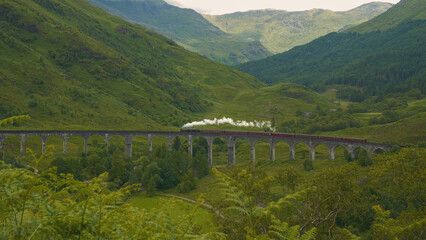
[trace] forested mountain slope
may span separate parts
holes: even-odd
[[[216,103],[231,101],[238,90],[252,89],[264,86],[260,81],[235,69],[215,62],[184,49],[171,40],[137,25],[129,23],[110,15],[82,0],[16,0],[7,0],[0,2],[0,114],[2,118],[9,116],[27,113],[31,115],[35,126],[42,128],[149,128],[170,125],[178,126],[189,120],[191,114],[209,112]]]
[[[287,81],[311,85],[318,89],[322,89],[324,85],[341,84],[358,87],[349,94],[354,101],[362,101],[365,97],[374,95],[381,96],[385,94],[413,91],[412,95],[419,92],[426,93],[425,77],[426,73],[426,25],[425,8],[418,7],[425,5],[424,1],[416,0],[404,0],[388,11],[400,21],[400,23],[384,31],[376,31],[365,33],[353,32],[359,28],[351,29],[344,33],[331,33],[308,44],[293,49],[287,52],[273,56],[263,60],[255,61],[240,65],[238,68],[256,77],[269,84],[274,84]],[[390,15],[386,13],[370,21],[374,27],[379,22],[386,22]],[[363,25],[363,29],[367,29],[369,22]],[[416,17],[412,18],[414,12]]]
[[[264,58],[270,55],[269,51],[258,41],[240,40],[224,32],[210,23],[198,13],[191,9],[184,9],[170,5],[162,0],[121,0],[117,1],[105,0],[87,0],[91,3],[106,10],[110,13],[132,22],[140,24],[152,30],[171,38],[189,50],[194,51],[214,60],[231,65]]]
[[[364,22],[384,12],[390,8],[393,4],[378,2],[373,2],[358,7],[348,11],[336,12],[328,10],[319,9],[315,9],[304,11],[292,12],[280,10],[261,10],[235,13],[215,16],[216,15],[204,15],[205,18],[225,32],[231,34],[241,40],[260,41],[270,51],[274,53],[281,53],[299,45],[305,44],[321,36]]]
[[[426,5],[425,1],[419,0],[401,0],[397,5],[386,12],[368,22],[359,25],[345,31],[350,32],[354,32],[363,33],[380,30],[380,31],[384,31],[390,28],[395,27],[402,22],[418,20],[426,20]]]

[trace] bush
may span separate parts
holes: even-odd
[[[156,192],[156,182],[154,177],[151,177],[146,187],[146,192],[147,196],[151,197],[154,196],[155,196]]]
[[[359,165],[364,167],[372,165],[372,163],[373,163],[371,159],[368,155],[367,151],[363,149],[359,149],[357,152],[356,156],[357,162]]]
[[[181,183],[178,184],[177,189],[179,192],[180,193],[186,193],[190,191],[195,189],[196,188],[196,184],[195,179],[192,173],[187,173],[183,178],[181,182]]]
[[[346,148],[344,150],[344,158],[345,158],[347,162],[349,162],[353,161],[351,154],[348,152]]]
[[[313,161],[309,160],[311,159],[306,159],[303,164],[304,168],[306,171],[310,171],[314,169],[313,165]]]

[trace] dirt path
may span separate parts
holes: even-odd
[[[191,199],[175,195],[165,194],[159,194],[162,196],[170,197],[182,200],[196,204],[200,204],[195,201]],[[202,206],[212,210],[214,212],[220,217],[223,219],[224,219],[224,216],[216,209],[213,206],[203,203]]]

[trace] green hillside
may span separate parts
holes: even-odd
[[[128,0],[115,1],[107,0],[87,0],[91,3],[106,10],[110,13],[120,17],[131,22],[137,23],[166,36],[174,40],[186,48],[219,62],[231,65],[264,58],[270,55],[263,45],[258,41],[239,40],[217,28],[192,9],[183,9],[168,4],[162,0],[140,0],[136,1]]]
[[[219,64],[208,59],[187,51],[171,40],[137,25],[131,24],[112,16],[82,0],[74,1],[40,0],[28,1],[2,1],[0,20],[0,92],[0,113],[2,118],[28,112],[33,118],[34,125],[43,128],[150,128],[175,124],[177,126],[189,120],[191,114],[210,111],[216,102],[231,100],[237,90],[258,88],[265,85],[252,77],[227,66]]]
[[[325,107],[335,107],[330,101],[309,89],[299,85],[288,85],[286,90],[280,91],[279,87],[265,88],[266,85],[254,78],[233,68],[218,63],[179,47],[171,40],[137,25],[131,24],[112,16],[82,0],[75,1],[43,0],[23,1],[3,1],[0,5],[1,12],[0,23],[0,119],[15,115],[29,114],[33,120],[8,128],[35,129],[159,129],[180,127],[185,123],[206,118],[220,118],[224,116],[246,121],[261,120],[271,120],[271,106],[277,106],[289,115],[295,114],[296,109],[313,109],[318,105]],[[291,92],[302,92],[297,95]]]
[[[231,34],[240,40],[251,41],[261,41],[264,46],[270,51],[274,53],[280,53],[288,50],[296,46],[305,44],[321,36],[364,22],[384,12],[392,6],[393,4],[377,2],[369,3],[348,11],[340,12],[335,12],[328,10],[316,9],[305,11],[295,12],[291,12],[279,10],[264,10],[241,12],[217,16],[211,15],[204,15],[205,18],[225,32]]]
[[[426,73],[426,19],[411,20],[407,17],[407,20],[394,27],[382,32],[376,31],[362,34],[350,32],[346,33],[332,33],[303,46],[297,47],[287,52],[273,56],[263,60],[255,61],[240,65],[238,68],[256,77],[269,84],[274,84],[288,81],[310,85],[319,90],[323,90],[325,85],[339,84],[349,86],[339,92],[339,98],[347,98],[353,101],[361,101],[370,96],[380,96],[414,91],[410,95],[422,94],[426,93],[425,77]],[[401,12],[400,15],[411,16],[408,12]],[[377,17],[372,23],[380,21],[381,17]],[[404,1],[400,4],[407,4],[411,1]],[[398,4],[393,8],[400,9]]]
[[[395,27],[402,22],[418,20],[426,20],[426,3],[421,0],[401,0],[397,5],[386,12],[366,23],[357,26],[350,29],[346,30],[346,32],[353,32],[364,33],[378,30],[383,31]]]

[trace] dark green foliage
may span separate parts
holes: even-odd
[[[146,192],[147,196],[151,197],[155,195],[156,191],[157,184],[155,178],[156,177],[151,177],[149,180],[148,184],[146,186]]]
[[[172,149],[176,151],[177,151],[179,150],[181,146],[181,142],[179,137],[176,137],[173,141],[172,145]]]
[[[295,121],[295,119],[282,122],[277,126],[277,131],[282,132],[313,133],[319,131],[334,131],[343,129],[348,128],[357,128],[361,126],[360,121],[347,112],[340,109],[335,109],[335,112],[328,109],[323,111],[320,107],[316,112],[310,112],[308,117],[303,112],[299,111],[295,113],[298,117]]]
[[[57,169],[57,173],[60,174],[65,174],[69,173],[73,174],[76,179],[80,179],[81,181],[81,173],[82,169],[83,169],[79,159],[75,157],[60,156],[53,159],[50,165],[52,167],[56,167]]]
[[[350,162],[354,160],[351,155],[347,150],[348,149],[344,148],[344,157],[347,162]]]
[[[196,181],[193,174],[191,172],[187,172],[189,173],[185,174],[181,180],[181,181],[177,186],[177,188],[178,192],[183,193],[185,193],[190,192],[190,191],[195,189],[196,187]]]
[[[367,95],[363,93],[363,91],[359,89],[348,87],[342,87],[344,88],[339,88],[337,92],[336,93],[336,97],[339,99],[346,99],[351,101],[352,102],[361,102],[367,98]]]
[[[360,166],[364,167],[372,165],[372,163],[373,163],[366,150],[362,149],[357,149],[356,154],[356,159],[355,159]]]
[[[370,125],[379,124],[384,124],[394,122],[400,119],[397,112],[390,110],[385,110],[382,115],[378,118],[379,117],[374,117],[370,118],[369,123]]]
[[[129,172],[127,168],[126,170],[126,163],[123,158],[121,153],[119,152],[115,152],[112,156],[111,163],[111,167],[108,172],[109,172],[109,180],[116,183],[120,186],[121,186],[126,182],[129,180]]]
[[[313,161],[308,158],[305,160],[304,160],[303,164],[304,170],[309,171],[313,170],[314,169],[313,162]]]
[[[292,167],[284,166],[286,167],[283,167],[278,170],[278,175],[274,177],[280,185],[284,187],[284,192],[289,192],[289,190],[294,191],[297,186],[298,186],[301,175],[296,171],[296,168]]]
[[[98,152],[96,153],[92,153],[86,157],[84,163],[83,163],[85,168],[84,170],[85,178],[88,179],[92,177],[96,177],[103,173],[108,169],[106,167],[107,159],[102,157],[101,156]]]
[[[191,161],[191,165],[195,176],[196,176],[199,178],[201,178],[208,175],[210,172],[210,168],[207,157],[206,153],[203,148],[200,152],[199,150],[192,159]]]

